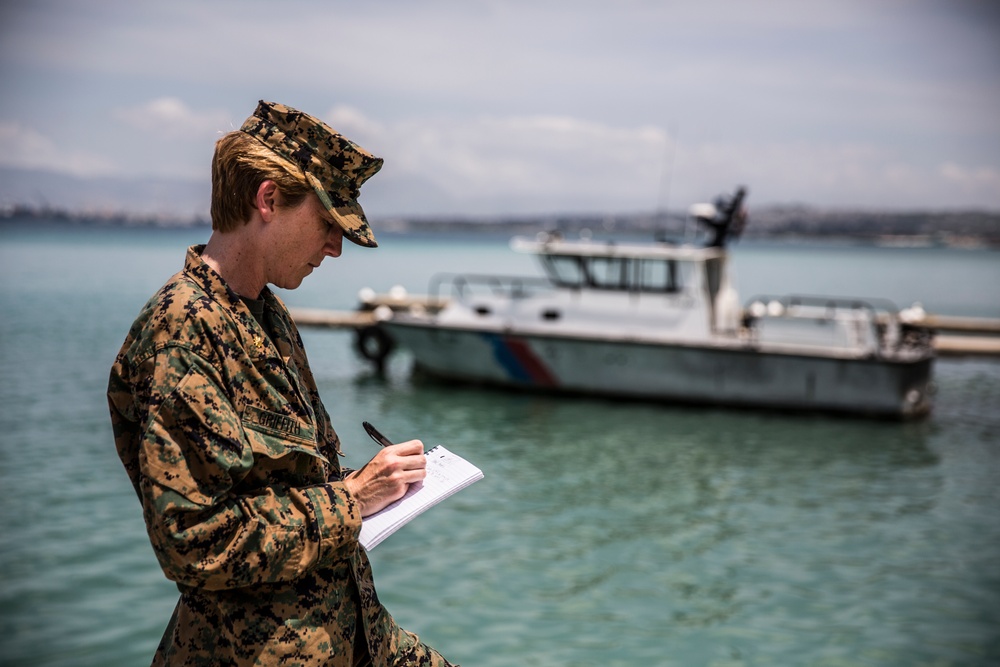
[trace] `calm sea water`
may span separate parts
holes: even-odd
[[[354,466],[375,453],[360,425],[365,418],[394,438],[419,437],[465,455],[483,469],[487,477],[393,536],[371,552],[379,594],[400,622],[465,666],[556,665],[757,665],[1000,665],[1000,360],[938,360],[936,409],[927,421],[904,423],[537,396],[439,385],[411,375],[407,357],[397,356],[382,379],[352,352],[349,334],[309,331],[304,334],[319,386]],[[205,240],[207,231],[2,227],[0,242],[0,664],[12,666],[146,666],[178,596],[160,573],[146,538],[137,500],[115,455],[104,396],[108,367],[144,299],[182,265],[185,246]],[[733,251],[742,294],[801,292],[890,298],[901,306],[920,300],[932,313],[1000,317],[1000,253],[987,251],[744,244]],[[293,306],[352,308],[361,286],[384,290],[397,283],[419,292],[438,270],[534,274],[530,259],[510,253],[504,240],[385,237],[377,252],[352,247],[284,297]]]

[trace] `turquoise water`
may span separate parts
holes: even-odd
[[[366,418],[390,436],[444,444],[481,466],[487,477],[379,545],[371,554],[380,595],[401,623],[463,665],[728,665],[996,665],[1000,655],[1000,360],[938,360],[936,408],[927,421],[907,423],[550,397],[450,387],[412,376],[406,355],[395,357],[382,379],[354,354],[347,333],[304,332],[314,371],[353,466],[375,453],[360,424]],[[145,535],[138,503],[115,454],[104,396],[108,367],[143,300],[182,264],[185,245],[205,240],[206,230],[0,229],[0,664],[14,666],[147,665],[178,595],[159,572]],[[1000,317],[1000,253],[984,251],[747,244],[733,250],[742,294],[801,292],[890,298],[900,306],[916,301],[941,314]],[[430,275],[441,270],[514,273],[535,272],[529,258],[512,254],[503,240],[386,237],[377,252],[350,248],[285,297],[291,306],[351,308],[361,286],[384,290],[397,283],[422,292]]]

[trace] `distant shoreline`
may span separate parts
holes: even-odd
[[[848,242],[901,247],[946,247],[1000,249],[1000,212],[978,211],[921,211],[899,212],[857,211],[823,211],[802,207],[774,208],[752,210],[743,235],[745,239],[820,242]],[[612,215],[576,214],[496,217],[437,217],[372,219],[372,223],[382,232],[391,234],[532,235],[545,231],[571,235],[590,235],[597,239],[619,236],[634,236],[672,241],[692,238],[696,230],[682,213],[638,213]],[[24,224],[136,228],[209,228],[209,219],[195,217],[187,219],[119,214],[98,214],[19,206],[0,211],[0,226]]]

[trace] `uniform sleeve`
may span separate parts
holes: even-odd
[[[247,437],[238,414],[223,388],[222,378],[211,364],[183,347],[165,347],[143,363],[139,373],[149,373],[148,396],[139,400],[150,408],[139,447],[140,493],[151,542],[166,577],[181,584],[206,589],[228,589],[296,579],[308,570],[344,559],[356,549],[361,525],[360,509],[341,481],[296,488],[291,485],[241,484],[254,473],[255,449],[261,449],[261,437]],[[289,447],[265,452],[269,456],[311,456],[301,448]],[[254,488],[250,495],[238,493],[237,488]]]

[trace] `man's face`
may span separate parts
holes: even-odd
[[[320,265],[325,257],[339,257],[342,250],[343,232],[315,194],[309,194],[299,205],[292,207],[278,207],[274,222],[277,226],[271,239],[273,245],[270,251],[271,262],[269,282],[283,289],[296,289],[311,271]]]

